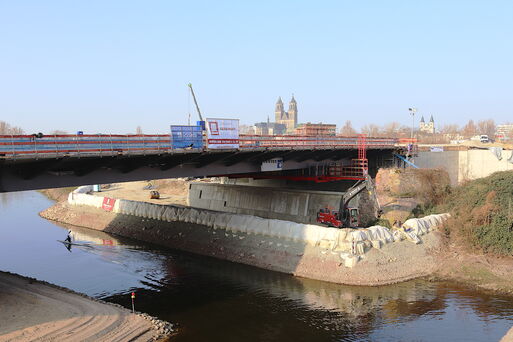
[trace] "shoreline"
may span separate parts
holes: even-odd
[[[21,340],[48,340],[73,341],[91,339],[98,341],[155,341],[166,342],[173,330],[172,324],[160,320],[147,314],[138,312],[134,313],[120,305],[99,300],[63,287],[33,278],[9,272],[0,271],[0,298],[3,306],[0,312],[0,340],[14,341]]]
[[[361,285],[374,286],[385,285],[427,276],[433,279],[455,281],[464,285],[490,292],[513,296],[513,261],[505,257],[499,258],[491,256],[464,251],[452,244],[448,245],[441,233],[434,232],[439,238],[435,248],[430,248],[429,255],[435,259],[428,271],[394,279],[387,282],[348,282],[347,285]],[[80,209],[70,206],[66,209],[56,209],[62,211],[63,216],[48,213],[56,206],[68,206],[66,202],[68,189],[59,189],[55,192],[42,192],[56,203],[52,206],[41,212],[40,216],[46,219],[91,229],[109,232],[121,236],[125,235],[107,228],[111,218],[105,217],[107,213],[100,209],[95,209],[84,215],[83,220],[76,216],[79,210],[87,211],[93,209],[84,206]],[[144,222],[151,230],[151,219],[143,219],[139,222],[132,216],[125,215],[135,224],[140,224]],[[214,254],[200,253],[199,254],[220,258]],[[99,215],[98,218],[90,218],[90,214]],[[251,263],[245,263],[266,269],[267,268]],[[147,241],[158,245],[160,241]],[[236,262],[240,262],[240,260],[225,259]],[[290,273],[295,275],[310,278],[299,274]],[[501,265],[498,269],[497,264]],[[180,247],[171,247],[178,249]]]
[[[321,239],[319,244],[313,245],[276,236],[254,234],[237,230],[217,228],[182,220],[169,222],[161,220],[105,211],[101,209],[84,205],[71,205],[65,202],[60,202],[40,213],[43,218],[59,222],[101,231],[184,251],[250,265],[265,269],[286,273],[301,277],[342,284],[372,286],[387,285],[430,275],[434,272],[437,266],[436,255],[441,245],[441,238],[439,232],[431,232],[422,236],[422,243],[415,244],[408,240],[398,241],[381,245],[377,248],[366,249],[365,253],[359,256],[360,261],[348,267],[342,255],[346,255]]]

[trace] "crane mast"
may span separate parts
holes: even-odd
[[[202,115],[199,106],[197,102],[193,88],[191,83],[189,83],[188,86],[189,87],[195,104],[197,112],[198,112],[199,117],[200,121],[204,121],[202,117]]]

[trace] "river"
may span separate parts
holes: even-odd
[[[136,309],[177,324],[179,329],[174,341],[437,341],[498,341],[513,324],[513,298],[481,292],[453,283],[416,280],[394,285],[370,288],[337,285],[305,279],[167,249],[82,228],[61,226],[40,218],[37,213],[53,203],[38,192],[0,194],[0,270],[13,272],[47,281],[95,297],[130,307],[130,293],[134,290]],[[69,252],[59,241],[66,237],[67,229],[71,229],[75,239],[83,242],[84,246],[73,246]]]

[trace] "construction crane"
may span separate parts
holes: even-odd
[[[195,104],[199,117],[200,121],[204,121],[202,117],[200,109],[196,99],[194,91],[190,82],[188,85],[188,87],[189,87]]]

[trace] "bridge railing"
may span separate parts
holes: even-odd
[[[99,135],[45,135],[41,137],[37,137],[37,135],[6,135],[0,136],[0,155],[9,156],[19,156],[48,155],[57,156],[86,155],[97,155],[126,154],[133,153],[142,154],[146,152],[163,152],[171,150],[170,135]]]
[[[324,148],[328,147],[339,148],[358,148],[358,137],[324,136],[304,136],[282,135],[239,135],[240,148],[272,147],[301,148],[311,148],[320,147]],[[366,146],[372,148],[389,148],[396,145],[398,139],[388,138],[366,138]]]
[[[8,157],[12,158],[23,157],[47,157],[100,155],[161,153],[173,151],[170,135],[125,135],[97,134],[95,135],[44,135],[40,137],[36,135],[0,135],[0,157]],[[273,136],[239,135],[239,145],[241,150],[260,148],[306,149],[325,148],[332,148],[349,149],[358,148],[358,137],[322,136],[303,136],[281,135]],[[397,139],[383,138],[366,138],[366,148],[391,148],[397,144]],[[201,149],[192,150],[208,150],[208,146]]]

